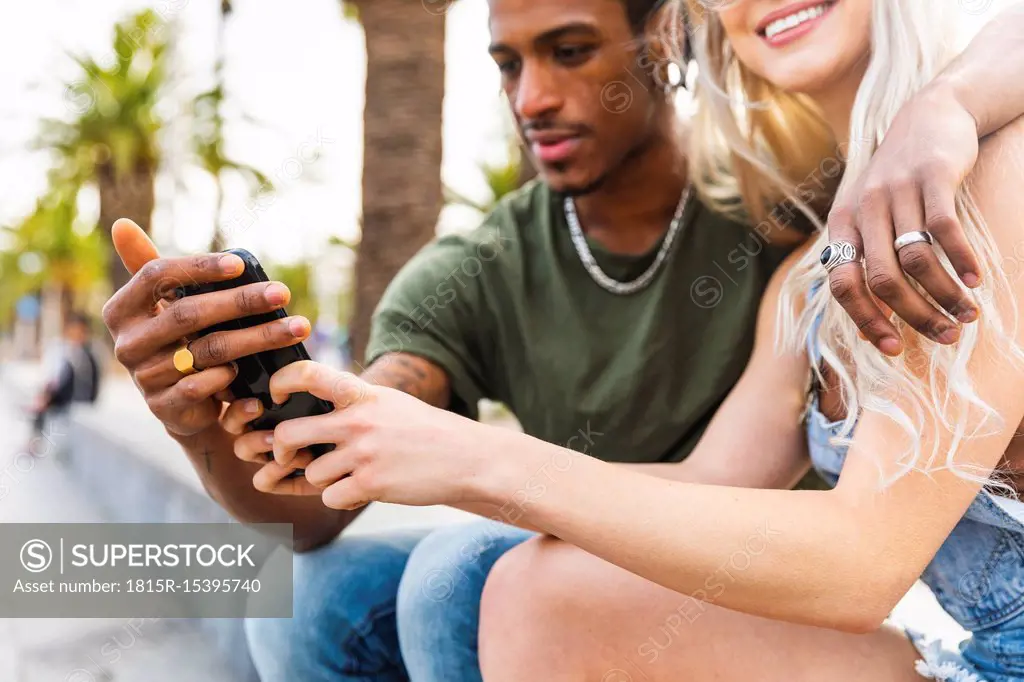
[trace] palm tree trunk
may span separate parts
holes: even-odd
[[[220,88],[220,92],[224,93],[224,76],[225,38],[227,18],[233,11],[232,0],[221,0],[221,4],[217,29],[216,56],[214,70],[215,83]],[[227,239],[224,233],[222,223],[224,199],[224,191],[222,175],[218,169],[214,176],[216,195],[214,214],[214,231],[211,239],[209,251],[218,252],[227,249]],[[218,110],[217,120],[222,121]],[[219,132],[223,134],[222,126]],[[216,106],[220,107],[220,101]]]
[[[223,183],[220,173],[214,177],[215,188],[214,229],[214,233],[211,239],[209,252],[218,252],[227,249],[227,240],[222,228],[222,221],[224,198],[224,190]]]
[[[151,219],[155,201],[155,187],[154,169],[151,163],[140,159],[130,171],[117,173],[110,162],[99,167],[97,175],[100,199],[99,222],[107,239],[109,248],[108,265],[108,276],[112,291],[116,291],[129,281],[130,276],[110,242],[110,229],[117,218],[128,218],[134,221],[146,232],[150,233]]]
[[[444,59],[445,15],[428,12],[422,0],[357,0],[359,15],[364,29],[367,55],[366,100],[364,115],[364,147],[362,236],[355,267],[355,311],[351,322],[352,356],[359,362],[364,356],[372,314],[386,287],[402,266],[434,236],[443,200],[440,170],[442,155],[442,108],[444,93]]]

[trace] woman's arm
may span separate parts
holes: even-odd
[[[556,478],[525,513],[530,522],[600,557],[665,586],[726,607],[768,617],[862,632],[876,628],[929,562],[981,488],[949,471],[911,472],[886,489],[880,489],[878,463],[910,448],[907,435],[886,416],[870,413],[861,418],[839,487],[829,492],[772,491],[704,486],[645,478],[587,458],[576,459],[571,474]],[[1019,121],[986,143],[974,180],[977,201],[1002,254],[1011,254],[1019,241],[1018,220],[1024,207],[1019,190],[1021,160],[1024,156],[1024,122]],[[982,340],[969,368],[979,396],[1001,414],[1006,424],[998,433],[969,440],[958,451],[956,463],[989,473],[1005,451],[1024,414],[1024,370],[999,360],[998,350]],[[518,449],[518,456],[502,458],[499,472],[481,472],[489,498],[499,499],[520,481],[523,470],[552,457],[552,447],[535,440],[528,445],[495,444],[495,449]],[[1012,279],[1014,299],[1024,303],[1024,276]],[[944,452],[952,448],[951,435],[944,434],[938,448]]]
[[[979,136],[983,137],[998,131],[1024,114],[1024,2],[1017,1],[985,25],[962,54],[936,78],[938,84],[948,84],[962,106],[971,113],[977,123]],[[999,64],[999,69],[992,69],[993,64]]]
[[[809,366],[805,351],[780,355],[774,349],[779,296],[785,276],[805,250],[799,249],[786,259],[773,276],[759,307],[754,349],[744,373],[719,409],[691,454],[680,463],[616,464],[618,468],[657,478],[706,484],[758,488],[791,488],[809,468],[805,433],[801,422]],[[506,497],[500,505],[468,502],[453,505],[466,511],[531,530],[544,532],[524,518],[524,508],[529,506],[530,492],[546,482],[547,475],[534,473],[533,482],[522,481],[520,489]],[[557,474],[555,467],[539,465],[537,471]]]
[[[629,469],[648,476],[700,483],[762,488],[791,488],[810,467],[801,417],[805,404],[805,392],[809,369],[805,351],[778,355],[774,348],[778,302],[784,277],[804,252],[798,249],[785,260],[773,277],[762,300],[756,326],[755,345],[747,368],[712,420],[693,452],[683,462],[667,464],[616,464],[618,468]],[[551,474],[558,474],[559,463],[538,467],[519,489],[497,504],[465,499],[450,503],[461,510],[535,531],[541,530],[524,519],[523,510]],[[340,448],[319,458],[305,478],[291,479],[287,483],[306,494],[317,494],[347,472],[348,458]],[[301,364],[275,375],[274,384],[286,391],[313,390],[316,383],[330,384],[339,375],[322,365],[304,374]],[[275,440],[285,444],[289,453],[323,434],[315,425],[326,421],[317,417],[297,421],[276,431]],[[263,441],[251,454],[253,459],[262,459]],[[266,465],[280,472],[279,479],[287,469],[274,463]],[[372,370],[362,377],[368,384],[375,384]],[[401,417],[401,409],[384,408]],[[326,443],[338,438],[338,433],[331,433]],[[259,434],[250,434],[245,440],[260,438]],[[391,436],[402,432],[391,428]]]

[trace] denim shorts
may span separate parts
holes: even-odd
[[[983,677],[979,674],[971,663],[966,660],[959,650],[946,646],[940,641],[910,628],[903,628],[910,641],[918,651],[922,658],[915,663],[915,669],[923,678],[936,680],[940,682],[996,682],[996,680]],[[1009,680],[1014,678],[1001,678],[999,682],[1003,679]]]

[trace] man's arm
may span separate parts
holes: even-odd
[[[929,231],[942,248],[963,284],[973,288],[981,284],[978,263],[957,217],[954,196],[977,162],[979,139],[997,131],[1024,114],[1024,2],[1016,2],[983,28],[961,55],[901,109],[856,188],[837,200],[827,223],[831,240],[847,240],[862,248],[865,258],[863,270],[858,264],[837,267],[830,276],[830,286],[836,298],[872,344],[888,355],[898,355],[904,347],[897,331],[872,298],[873,294],[922,335],[940,343],[952,343],[959,339],[959,325],[975,321],[978,311],[965,290],[944,270],[932,246],[920,242],[896,252],[892,244],[897,235],[912,231]],[[915,279],[950,316],[943,314],[911,286],[910,279]]]
[[[447,408],[451,399],[451,387],[449,379],[444,370],[433,363],[412,354],[397,352],[383,355],[371,364],[361,375],[362,379],[372,384],[391,387],[409,394],[437,407]]]

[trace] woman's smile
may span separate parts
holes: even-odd
[[[812,2],[796,3],[766,15],[758,24],[757,32],[771,47],[781,47],[801,38],[815,29],[831,11],[833,7],[837,4],[838,0],[828,0],[824,2]]]
[[[783,91],[808,95],[817,100],[824,109],[852,107],[852,100],[871,55],[872,16],[875,5],[874,0],[745,0],[732,3],[718,10],[717,15],[736,60],[743,69]],[[836,124],[846,127],[840,119]]]

